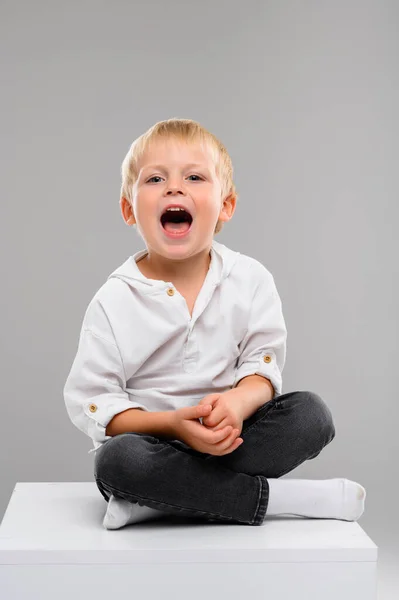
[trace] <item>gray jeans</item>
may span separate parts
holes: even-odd
[[[321,451],[336,436],[331,412],[325,403],[316,393],[305,391],[295,391],[278,396],[261,406],[254,414],[244,421],[241,435],[243,443],[232,453],[221,456],[216,456],[199,452],[179,440],[173,440],[140,433],[128,432],[113,437],[105,442],[95,454],[94,472],[96,483],[103,497],[108,501],[111,495],[160,510],[170,515],[219,522],[262,525],[267,509],[269,494],[268,478],[278,478],[294,469],[302,463],[319,455]]]

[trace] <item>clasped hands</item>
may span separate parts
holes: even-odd
[[[244,419],[241,407],[243,400],[241,390],[234,388],[222,393],[213,393],[206,396],[200,400],[199,405],[211,405],[212,409],[209,415],[202,417],[202,425],[214,431],[217,431],[231,425],[232,429],[228,434],[229,436],[234,429],[237,431],[237,438],[241,433]]]

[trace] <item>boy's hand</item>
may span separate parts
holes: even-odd
[[[199,419],[208,416],[212,409],[210,404],[202,404],[198,405],[183,407],[171,412],[171,422],[175,438],[182,441],[192,448],[200,452],[220,456],[233,452],[243,442],[242,438],[236,437],[240,434],[238,428],[234,429],[231,425],[220,427],[214,431],[200,423]]]
[[[241,434],[243,423],[243,414],[241,410],[242,403],[240,389],[234,388],[223,393],[209,394],[200,400],[199,405],[212,405],[212,412],[202,418],[202,424],[212,431],[218,431],[230,425],[234,429],[238,430],[237,437]]]

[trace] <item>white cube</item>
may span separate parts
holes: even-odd
[[[102,524],[107,505],[94,482],[47,482],[40,483],[18,482],[14,489],[0,528],[0,596],[6,600],[79,600],[84,597],[95,600],[108,600],[112,598],[142,598],[146,600],[242,600],[248,598],[275,600],[377,600],[377,547],[357,523],[330,519],[314,519],[296,516],[267,516],[262,526],[218,523],[167,516],[160,520],[132,524],[117,530],[105,530]]]

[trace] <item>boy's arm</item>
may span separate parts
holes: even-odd
[[[257,285],[252,299],[246,333],[240,344],[240,354],[238,358],[233,388],[237,387],[241,381],[247,378],[251,381],[249,376],[256,375],[268,381],[272,391],[272,398],[282,393],[282,374],[286,357],[286,349],[287,331],[282,309],[282,304],[272,274],[259,262],[254,268],[256,268]],[[243,382],[243,386],[250,385]],[[251,380],[259,379],[255,377]]]
[[[126,377],[122,360],[118,347],[112,340],[110,333],[104,329],[101,336],[88,329],[82,328],[77,352],[63,390],[64,400],[68,415],[73,424],[95,442],[102,443],[111,438],[105,430],[114,416],[128,409],[139,408],[144,409],[139,413],[147,411],[145,405],[139,402],[132,401],[126,391]],[[138,418],[143,417],[139,422],[143,421],[144,416],[140,414]]]
[[[145,411],[139,408],[133,408],[124,411],[114,416],[107,426],[106,431],[106,435],[113,436],[127,432],[146,433],[153,436],[171,439],[175,439],[175,432],[171,414],[175,411],[151,412]]]
[[[247,376],[240,380],[235,389],[240,388],[242,405],[242,413],[244,421],[250,417],[263,405],[273,399],[274,395],[274,388],[268,379],[264,377],[254,374],[256,375]]]

